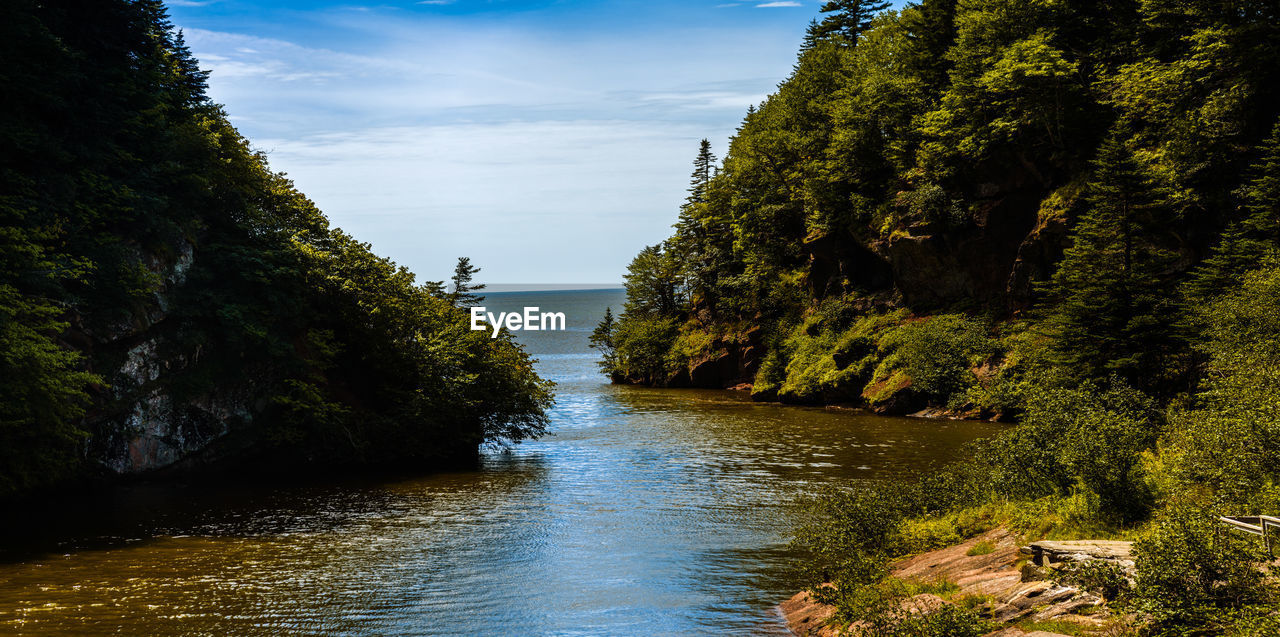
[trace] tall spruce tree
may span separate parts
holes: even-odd
[[[829,15],[819,22],[811,22],[806,34],[804,44],[811,49],[818,41],[838,38],[844,43],[851,46],[856,44],[860,35],[869,28],[874,16],[888,8],[891,3],[879,0],[829,0],[821,7],[820,12]]]
[[[1171,326],[1172,300],[1164,286],[1175,254],[1161,245],[1162,233],[1167,231],[1169,219],[1162,195],[1121,135],[1114,134],[1104,142],[1094,163],[1094,178],[1089,184],[1088,208],[1074,231],[1073,242],[1048,285],[1052,304],[1043,326],[1051,341],[1054,361],[1076,375],[1095,378],[1114,373],[1141,387],[1149,388],[1158,382],[1158,374],[1174,340]]]
[[[715,302],[716,272],[713,262],[720,251],[716,241],[723,241],[725,237],[717,237],[707,227],[711,182],[716,173],[716,158],[707,139],[702,139],[694,161],[686,200],[679,212],[675,235],[671,243],[672,250],[685,271],[683,278],[708,307],[714,309]]]
[[[1244,209],[1246,216],[1229,226],[1212,254],[1193,275],[1187,286],[1188,302],[1193,305],[1200,305],[1240,285],[1246,273],[1259,267],[1270,254],[1280,251],[1280,122],[1278,122],[1270,136],[1259,148],[1259,158],[1250,170],[1248,182],[1244,190]]]
[[[617,366],[616,347],[616,334],[617,324],[611,307],[607,307],[603,319],[597,324],[589,338],[589,346],[601,352],[601,360],[597,363],[603,371],[608,372]]]
[[[453,290],[449,295],[449,299],[456,307],[464,307],[473,306],[483,302],[484,297],[473,293],[483,290],[486,284],[476,284],[472,283],[474,275],[482,269],[474,266],[470,262],[469,257],[459,257],[454,274],[451,280]]]

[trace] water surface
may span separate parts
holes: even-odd
[[[621,307],[620,291],[505,293],[487,300],[490,311],[534,305],[568,314],[570,331],[522,334],[543,375],[559,383],[550,436],[510,450],[485,452],[480,470],[385,482],[367,480],[325,485],[274,487],[243,485],[216,489],[146,485],[113,492],[86,511],[70,512],[33,545],[46,549],[0,561],[0,633],[209,635],[244,634],[449,635],[787,635],[775,605],[796,590],[788,544],[795,500],[825,485],[909,474],[950,458],[964,441],[993,432],[993,425],[884,418],[848,411],[755,404],[739,393],[610,386],[597,372],[585,339],[606,306]],[[34,520],[9,520],[11,529],[34,525]]]

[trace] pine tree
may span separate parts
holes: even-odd
[[[459,257],[454,274],[451,279],[453,291],[449,294],[448,298],[456,307],[467,307],[477,305],[483,301],[485,297],[473,294],[487,287],[483,284],[472,284],[473,276],[480,271],[478,267],[472,266],[468,257]]]
[[[1088,209],[1075,228],[1073,242],[1048,285],[1053,304],[1044,324],[1057,364],[1081,376],[1094,378],[1117,372],[1140,387],[1151,387],[1163,365],[1161,359],[1173,342],[1170,295],[1163,288],[1174,254],[1160,246],[1157,233],[1168,226],[1167,209],[1146,171],[1119,135],[1113,135],[1103,144],[1094,165],[1094,179],[1089,185]]]
[[[693,165],[687,197],[679,212],[675,235],[670,243],[675,257],[686,272],[682,276],[699,294],[704,302],[714,311],[716,276],[714,260],[721,250],[716,244],[717,239],[723,241],[726,237],[717,237],[707,228],[711,182],[716,174],[716,158],[707,139],[703,139]]]
[[[700,143],[699,151],[694,161],[694,168],[690,180],[689,195],[686,199],[686,204],[699,204],[706,203],[708,187],[715,174],[715,167],[716,157],[712,152],[709,140],[704,138]]]
[[[1267,256],[1280,250],[1280,122],[1278,122],[1271,135],[1260,147],[1260,158],[1250,169],[1250,179],[1245,190],[1245,207],[1246,217],[1228,227],[1212,254],[1193,275],[1186,290],[1190,305],[1200,305],[1240,285],[1246,273],[1259,267]]]
[[[805,38],[805,43],[812,47],[817,41],[838,38],[846,44],[851,46],[856,44],[860,35],[869,28],[874,16],[888,8],[891,3],[878,0],[828,0],[820,9],[820,13],[831,14],[816,24],[811,24]]]
[[[593,331],[589,338],[589,346],[600,351],[602,357],[599,366],[606,372],[612,371],[616,366],[616,353],[615,332],[617,325],[611,307],[607,307],[606,312],[602,320]]]

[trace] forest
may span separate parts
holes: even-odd
[[[790,76],[744,118],[721,161],[704,140],[670,238],[637,254],[626,276],[627,302],[592,335],[605,373],[621,384],[748,388],[758,400],[859,406],[884,413],[999,419],[1013,426],[911,484],[872,484],[820,498],[796,544],[810,554],[809,580],[817,597],[838,607],[838,620],[870,622],[883,635],[977,635],[985,632],[981,609],[952,606],[930,616],[899,611],[903,591],[886,577],[893,558],[953,543],[1002,524],[1030,537],[1135,539],[1136,579],[1107,589],[1113,607],[1123,609],[1138,634],[1278,634],[1280,591],[1260,542],[1227,530],[1215,516],[1280,514],[1280,5],[1264,0],[920,0],[891,11],[886,2],[831,0],[810,27]]]
[[[544,433],[553,387],[534,373],[531,360],[507,334],[497,338],[469,330],[464,305],[473,299],[466,285],[476,268],[461,260],[452,294],[439,282],[416,282],[414,275],[328,223],[324,215],[235,130],[223,109],[208,98],[206,77],[158,0],[15,1],[0,5],[0,141],[0,422],[0,498],[26,497],[41,490],[138,474],[220,468],[255,474],[373,467],[430,470],[475,460],[479,445],[505,445]]]

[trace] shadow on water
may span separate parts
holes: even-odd
[[[394,480],[369,479],[291,486],[239,485],[217,488],[139,485],[30,515],[3,535],[9,559],[0,565],[0,634],[270,634],[292,632],[349,635],[696,635],[787,634],[774,606],[797,588],[788,547],[795,503],[825,485],[904,475],[952,458],[964,442],[997,431],[999,426],[875,417],[854,412],[753,403],[741,393],[610,386],[599,376],[585,339],[606,306],[621,307],[620,291],[493,295],[486,303],[493,310],[530,305],[567,313],[570,331],[520,334],[542,374],[559,384],[550,436],[501,452],[484,452],[478,470]]]

